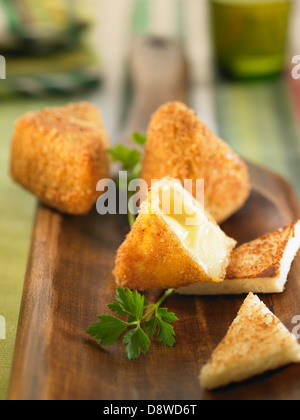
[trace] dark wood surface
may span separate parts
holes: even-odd
[[[186,297],[174,295],[169,298],[165,305],[181,319],[175,324],[176,340],[175,348],[169,349],[154,341],[148,354],[134,361],[128,361],[124,352],[124,346],[119,342],[111,347],[101,347],[86,335],[85,331],[98,314],[108,311],[106,305],[113,300],[115,288],[111,272],[114,264],[115,253],[128,230],[126,218],[117,216],[101,216],[94,212],[85,217],[64,216],[41,205],[37,209],[36,220],[24,289],[17,336],[9,399],[130,399],[194,399],[198,400],[233,399],[300,399],[300,365],[294,365],[215,392],[204,392],[197,381],[200,369],[207,360],[213,350],[226,333],[245,297],[241,296],[213,297]],[[245,207],[222,226],[225,231],[242,243],[297,219],[300,215],[297,200],[290,186],[282,178],[250,164],[254,192]],[[300,313],[300,260],[299,255],[293,264],[286,290],[284,294],[262,296],[263,300],[291,331],[293,317]],[[156,298],[160,291],[150,294],[150,299]]]

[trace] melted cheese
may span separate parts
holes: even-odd
[[[208,275],[217,279],[221,268],[228,259],[228,247],[230,239],[223,233],[219,226],[211,221],[201,207],[184,189],[175,187],[167,189],[161,187],[159,194],[160,210],[164,219],[172,230],[179,238],[182,244]]]

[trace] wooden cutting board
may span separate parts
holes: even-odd
[[[124,345],[118,342],[111,347],[101,347],[86,335],[85,331],[99,313],[108,312],[107,306],[114,298],[115,287],[111,273],[117,248],[121,244],[128,229],[126,218],[117,216],[101,216],[94,212],[85,217],[73,217],[60,214],[40,204],[37,211],[31,250],[24,289],[18,329],[9,398],[14,399],[155,399],[199,400],[204,399],[300,399],[300,365],[294,365],[215,392],[206,392],[201,389],[198,380],[199,371],[228,329],[243,301],[246,296],[208,297],[187,297],[172,295],[164,305],[175,312],[180,320],[175,325],[176,343],[170,350],[154,340],[148,354],[134,361],[128,361],[124,352]],[[298,202],[290,186],[283,179],[268,171],[250,164],[253,192],[246,206],[222,226],[224,230],[241,243],[278,228],[299,218]],[[285,293],[278,295],[268,295],[261,297],[269,308],[282,320],[289,329],[293,329],[292,318],[300,312],[300,256],[293,263]],[[159,291],[149,297],[154,299],[159,295]]]

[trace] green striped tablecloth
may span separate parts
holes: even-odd
[[[288,71],[285,76],[276,80],[262,83],[231,83],[219,81],[215,84],[214,94],[219,134],[231,144],[241,155],[254,162],[269,167],[289,180],[293,185],[300,198],[300,110],[294,97],[296,90],[300,98],[300,83],[292,80]]]
[[[5,83],[0,83],[0,97],[9,96],[13,92],[25,93],[35,95],[45,95],[51,93],[57,93],[68,94],[75,91],[79,92],[89,87],[94,88],[99,84],[101,77],[99,70],[99,58],[90,47],[89,36],[89,29],[92,23],[87,2],[84,9],[82,0],[13,0],[0,0],[0,54],[6,58],[6,72],[9,76]]]
[[[207,33],[207,14],[201,9],[205,2],[190,0],[129,0],[100,0],[101,7],[111,7],[111,18],[116,20],[115,26],[106,24],[108,30],[119,31],[119,42],[125,39],[124,35],[133,27],[133,33],[152,33],[183,36],[185,41],[192,68],[193,86],[191,90],[190,103],[199,115],[204,120],[225,139],[245,158],[266,166],[278,172],[290,180],[300,196],[300,184],[299,180],[300,166],[300,83],[292,80],[289,74],[274,81],[251,83],[236,83],[217,79],[210,64],[209,37]],[[12,183],[8,175],[9,147],[14,121],[18,115],[28,110],[65,103],[71,98],[57,97],[38,99],[0,99],[0,125],[1,129],[0,142],[0,314],[6,318],[7,327],[6,340],[0,340],[0,399],[6,398],[14,346],[18,315],[36,199]],[[117,111],[118,95],[123,90],[116,91],[116,81],[114,81],[89,98],[103,110],[104,120],[112,131],[117,126],[119,115]],[[115,51],[108,43],[106,52],[102,50],[104,59],[111,53],[117,59]],[[104,41],[101,45],[105,47],[109,34],[102,33]],[[118,2],[119,10],[118,15],[113,8]],[[124,7],[130,4],[130,12]],[[108,11],[99,11],[107,16]],[[126,14],[127,20],[121,21]],[[111,75],[107,74],[108,81]]]

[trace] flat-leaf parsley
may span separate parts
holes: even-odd
[[[179,320],[174,313],[170,312],[165,308],[160,307],[163,302],[173,293],[173,289],[167,290],[157,303],[148,305],[146,298],[137,292],[133,292],[129,289],[117,288],[116,293],[116,301],[108,305],[110,311],[123,318],[127,317],[126,321],[109,314],[103,314],[98,316],[100,322],[94,323],[87,331],[88,334],[98,340],[100,345],[111,345],[115,343],[125,331],[122,343],[127,345],[125,351],[130,360],[138,358],[141,353],[147,353],[150,345],[150,338],[153,338],[156,332],[158,340],[165,346],[172,347],[175,342],[175,333],[171,323]]]

